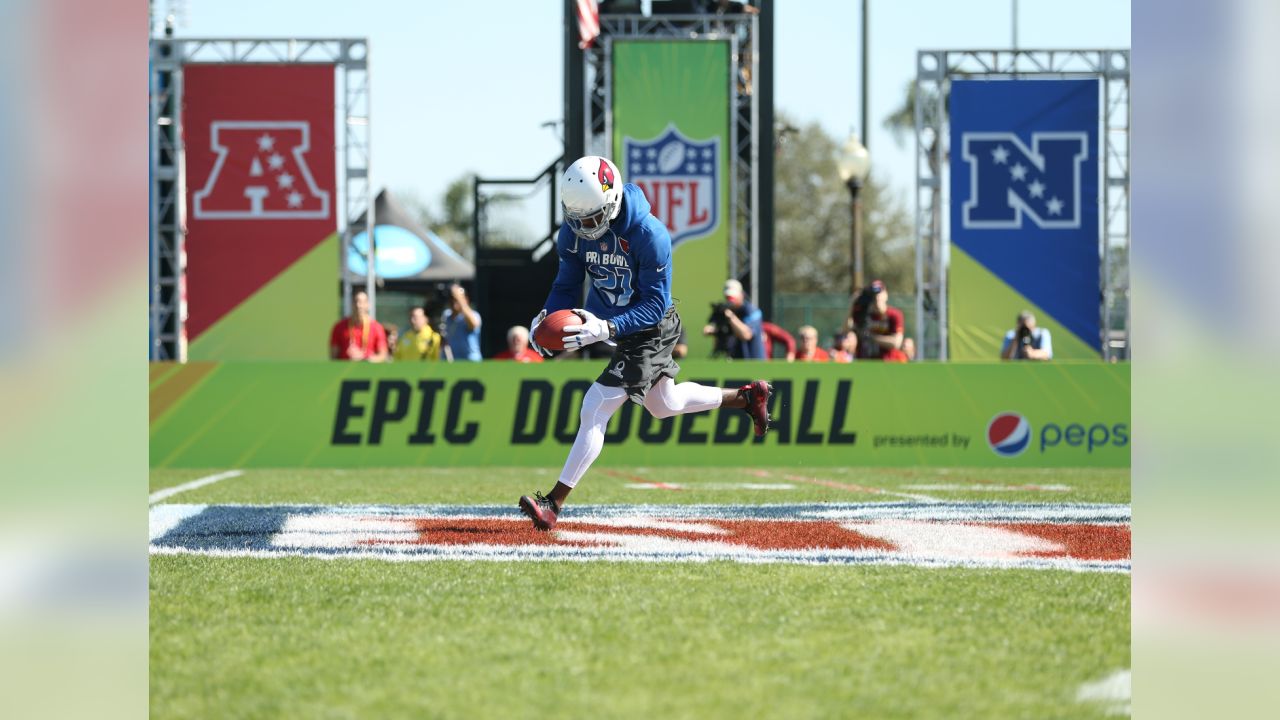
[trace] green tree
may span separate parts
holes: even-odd
[[[397,190],[394,194],[404,207],[421,226],[433,232],[454,250],[468,260],[473,260],[474,252],[471,239],[472,221],[472,187],[475,179],[473,173],[465,173],[449,183],[439,203],[442,212],[435,211],[429,203],[413,191]]]
[[[851,201],[848,189],[839,176],[835,165],[841,143],[815,123],[796,129],[781,112],[778,125],[788,129],[779,144],[776,161],[775,196],[776,290],[783,293],[848,293],[851,289],[851,232],[852,228]],[[863,208],[864,279],[882,278],[898,298],[914,294],[914,248],[911,218],[904,205],[887,185],[877,180],[874,168],[860,192]]]

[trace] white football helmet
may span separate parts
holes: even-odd
[[[610,222],[620,213],[622,198],[622,180],[620,171],[614,163],[600,156],[586,156],[572,163],[565,171],[560,181],[559,191],[566,223],[577,236],[586,239],[597,239],[609,230]]]

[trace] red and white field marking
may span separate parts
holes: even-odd
[[[690,505],[575,506],[565,513],[554,532],[537,532],[512,508],[489,506],[216,506],[162,505],[151,508],[152,554],[200,554],[261,557],[300,555],[323,557],[364,557],[391,560],[531,560],[693,561],[730,560],[749,563],[888,564],[946,567],[1020,568],[1128,572],[1130,568],[1130,511],[1127,505],[975,503],[846,503],[744,506]]]

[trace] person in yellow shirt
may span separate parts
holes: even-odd
[[[410,312],[409,317],[411,329],[407,331],[400,337],[395,349],[393,357],[395,361],[440,360],[441,336],[430,325],[423,307],[413,307]]]

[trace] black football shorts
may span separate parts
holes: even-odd
[[[680,369],[673,356],[673,350],[682,333],[682,323],[673,303],[656,326],[616,339],[617,345],[607,367],[596,380],[602,385],[624,388],[633,402],[642,406],[649,389],[663,376],[675,379]]]

